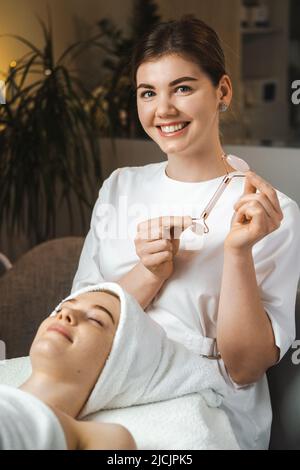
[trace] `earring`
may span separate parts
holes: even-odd
[[[219,106],[220,113],[221,112],[226,112],[228,108],[227,104],[223,102],[221,102]]]

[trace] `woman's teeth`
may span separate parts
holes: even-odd
[[[162,132],[167,133],[173,133],[177,131],[181,130],[185,127],[186,127],[188,123],[180,123],[180,124],[169,126],[161,126],[161,128]]]

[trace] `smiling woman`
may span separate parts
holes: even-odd
[[[225,378],[229,393],[223,404],[242,449],[267,449],[272,416],[265,371],[283,357],[293,340],[295,301],[300,269],[300,213],[296,203],[252,171],[236,156],[227,156],[222,147],[219,129],[220,115],[230,107],[233,92],[230,78],[227,74],[223,50],[216,32],[204,22],[193,17],[185,17],[179,20],[160,23],[147,33],[137,45],[132,57],[132,77],[136,95],[139,119],[145,131],[166,155],[166,162],[138,167],[117,169],[104,183],[94,209],[90,230],[86,238],[72,290],[104,280],[114,280],[134,296],[150,317],[160,324],[169,337],[199,355],[217,361],[219,374]],[[187,231],[196,229],[197,221],[205,211],[210,212],[209,231],[198,245],[189,243]],[[104,236],[102,227],[118,225],[116,233],[129,234],[126,240]],[[123,197],[129,209],[127,213],[123,210]],[[145,218],[143,207],[150,208]],[[114,211],[106,212],[106,207],[114,207]]]
[[[174,161],[179,153],[184,158],[192,165],[187,176],[191,182],[195,177],[191,170],[195,173],[195,162],[199,157],[199,151],[209,139],[215,147],[211,151],[218,156],[223,152],[217,138],[219,131],[219,109],[222,102],[229,106],[232,94],[230,78],[224,74],[217,88],[213,84],[211,77],[194,62],[189,60],[175,52],[171,53],[163,56],[160,60],[155,61],[151,60],[142,63],[137,69],[137,88],[138,92],[137,99],[139,118],[144,129],[151,138],[160,146],[161,150],[169,155],[168,172],[170,177],[174,171]],[[180,70],[181,76],[173,80],[178,74]],[[220,170],[216,167],[217,176]]]

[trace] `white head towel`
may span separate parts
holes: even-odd
[[[226,391],[225,381],[219,371],[217,361],[201,357],[189,351],[182,345],[168,339],[163,329],[145,313],[135,299],[127,293],[117,283],[103,282],[97,285],[86,287],[75,292],[64,300],[70,299],[84,293],[95,291],[108,291],[118,295],[121,305],[119,324],[115,336],[110,354],[90,396],[80,415],[82,417],[100,410],[126,407],[134,405],[162,401],[197,392],[202,394],[209,406],[214,407],[219,406]],[[59,309],[60,305],[55,310]]]

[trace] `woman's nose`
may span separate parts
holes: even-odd
[[[58,314],[57,318],[71,325],[75,325],[77,324],[79,320],[78,315],[79,317],[79,312],[75,311],[75,310],[64,307],[58,312]]]
[[[177,114],[177,110],[174,104],[171,99],[167,96],[163,96],[158,99],[156,111],[156,116],[160,118],[165,118],[170,116],[174,116]]]

